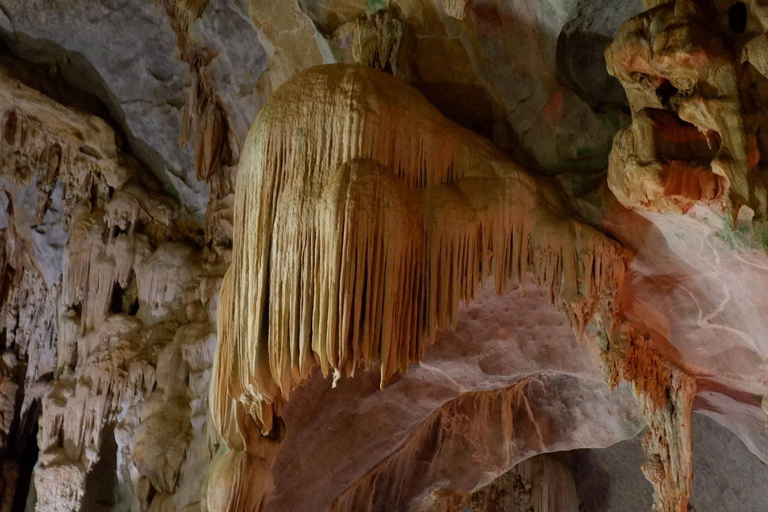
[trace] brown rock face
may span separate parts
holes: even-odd
[[[766,36],[762,13],[765,7],[738,2],[728,8],[726,2],[700,2],[688,0],[663,3],[630,20],[624,25],[606,53],[609,71],[620,80],[626,91],[632,112],[632,124],[618,134],[611,155],[608,184],[624,206],[663,211],[686,211],[693,203],[706,204],[721,210],[726,199],[735,216],[742,205],[749,205],[755,212],[756,225],[761,229],[765,216],[765,190],[761,154],[764,149],[764,79],[761,45]]]
[[[768,456],[768,290],[766,154],[768,150],[768,11],[763,1],[479,0],[194,0],[73,2],[0,2],[0,511],[271,512],[493,512],[764,511]]]

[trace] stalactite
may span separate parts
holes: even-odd
[[[358,468],[360,474],[327,506],[321,501],[319,507],[334,512],[376,511],[386,509],[426,512],[473,511],[578,512],[580,504],[572,474],[566,465],[554,455],[545,453],[552,442],[557,445],[558,433],[548,429],[548,414],[533,405],[543,389],[549,389],[555,402],[559,399],[558,386],[574,386],[575,378],[549,374],[529,377],[502,389],[467,392],[444,404],[426,418],[383,460],[374,466]],[[462,474],[461,465],[463,463],[482,469],[482,475],[477,481]],[[337,477],[343,482],[351,476],[344,468]],[[578,428],[575,424],[562,429]]]
[[[4,353],[0,363],[0,452],[21,443],[19,425],[27,424],[30,404],[23,392],[27,386],[55,368],[55,343],[57,332],[55,317],[58,288],[56,283],[46,283],[44,276],[34,261],[32,244],[19,233],[15,225],[15,213],[13,196],[6,191],[8,224],[1,237],[2,245],[0,261],[0,324]]]
[[[622,319],[617,299],[625,268],[621,247],[598,232],[569,218],[553,192],[501,155],[486,141],[449,123],[417,93],[390,76],[362,67],[337,65],[310,69],[295,77],[276,92],[255,121],[243,154],[235,203],[233,263],[224,281],[218,325],[219,336],[210,401],[215,422],[231,448],[248,451],[259,429],[268,433],[283,401],[319,366],[324,376],[337,378],[378,367],[383,388],[394,374],[419,361],[438,328],[454,324],[460,303],[470,302],[484,279],[493,275],[497,292],[529,275],[567,315],[576,334],[598,337],[610,382],[631,380],[643,403],[652,434],[645,446],[650,459],[659,463],[656,505],[658,512],[676,512],[690,492],[690,399],[693,395],[692,379],[652,350]],[[363,502],[355,510],[369,510]]]
[[[108,183],[115,183],[115,169],[105,165],[98,157],[87,154],[98,150],[84,150],[85,146],[78,145],[77,135],[68,133],[54,134],[38,119],[32,119],[23,111],[18,108],[18,103],[14,97],[5,97],[7,89],[0,98],[8,102],[7,109],[3,108],[3,116],[0,122],[0,168],[13,181],[23,186],[35,175],[38,198],[35,214],[37,223],[41,223],[48,208],[54,185],[58,180],[64,184],[64,223],[66,227],[74,207],[79,202],[90,200],[94,188],[106,195]]]
[[[581,503],[577,494],[576,487],[571,470],[554,454],[540,454],[521,462],[487,486],[473,493],[469,499],[466,508],[470,512],[499,512],[503,511],[522,512],[579,512]]]
[[[693,402],[696,392],[696,380],[682,369],[660,356],[652,347],[649,339],[636,331],[630,324],[622,323],[608,343],[602,346],[602,358],[610,383],[615,386],[621,380],[632,382],[642,405],[644,414],[649,425],[649,431],[643,441],[644,450],[648,459],[643,468],[644,474],[654,487],[654,512],[685,512],[692,489],[693,472],[691,427]]]
[[[454,323],[460,302],[471,301],[480,283],[492,273],[500,293],[508,282],[532,273],[537,284],[551,291],[551,300],[567,312],[577,332],[582,332],[600,300],[610,301],[622,278],[624,265],[619,246],[597,232],[558,214],[537,191],[536,182],[482,139],[451,124],[414,91],[392,77],[363,67],[339,65],[310,69],[280,88],[258,116],[243,157],[235,206],[235,256],[223,293],[229,306],[220,312],[217,383],[212,392],[213,414],[220,426],[232,425],[230,396],[258,412],[254,404],[280,402],[319,365],[324,374],[352,375],[358,369],[379,365],[382,387],[397,372],[418,361],[438,328]]]
[[[454,445],[468,445],[473,446],[472,457],[484,456],[489,459],[477,461],[485,467],[500,468],[509,467],[513,460],[520,457],[515,437],[517,418],[515,412],[525,408],[519,404],[526,403],[526,388],[533,379],[527,379],[503,389],[480,392],[466,393],[435,411],[418,426],[399,449],[336,497],[329,508],[329,512],[352,512],[377,510],[387,503],[395,507],[401,504],[391,502],[428,483],[425,478],[434,469],[429,463],[440,460],[438,454]],[[492,451],[486,444],[489,438],[500,439],[503,449]],[[426,463],[423,467],[413,464],[413,460],[422,460]],[[526,421],[520,421],[527,427],[532,426]]]
[[[455,323],[460,303],[472,301],[480,284],[492,274],[498,293],[511,281],[521,282],[529,273],[537,285],[550,291],[550,300],[565,312],[579,337],[599,311],[613,322],[616,295],[626,268],[620,247],[599,233],[560,213],[565,209],[543,183],[538,183],[484,140],[449,123],[416,92],[390,76],[364,67],[338,65],[310,69],[293,78],[274,94],[257,119],[242,156],[235,207],[233,263],[224,282],[218,322],[219,334],[211,398],[214,419],[231,448],[248,451],[259,430],[270,432],[274,415],[317,365],[325,376],[351,376],[359,369],[379,368],[382,388],[394,374],[419,361],[438,329]]]
[[[190,34],[190,25],[201,16],[208,4],[208,0],[164,0],[165,9],[175,33],[182,60],[188,63],[193,82],[188,98],[182,110],[182,124],[178,143],[183,147],[193,140],[197,179],[211,185],[211,195],[206,216],[206,241],[214,259],[227,258],[231,239],[231,232],[228,228],[230,216],[226,205],[232,201],[233,187],[232,167],[238,163],[240,144],[229,123],[226,108],[215,92],[215,81],[208,66],[215,56],[213,52],[197,43]]]
[[[692,487],[693,474],[692,459],[691,417],[693,401],[696,391],[695,379],[682,373],[677,373],[672,376],[667,402],[662,409],[650,416],[650,430],[643,440],[643,448],[648,460],[642,468],[646,478],[654,485],[654,512],[679,512],[687,510]]]
[[[412,54],[415,45],[411,27],[404,21],[399,18],[395,9],[390,7],[380,10],[369,16],[362,16],[356,20],[340,27],[335,36],[344,38],[345,32],[352,32],[352,45],[351,50],[354,61],[368,67],[385,71],[405,80],[413,79],[414,58]]]
[[[0,455],[5,456],[22,435],[31,435],[29,424],[40,416],[38,438],[39,458],[34,473],[38,512],[74,512],[82,507],[87,475],[99,459],[107,426],[115,424],[120,455],[118,478],[133,492],[134,505],[155,510],[173,502],[180,510],[198,499],[204,468],[214,452],[206,427],[207,389],[215,339],[206,307],[213,298],[219,277],[204,274],[198,254],[204,241],[197,226],[136,161],[117,150],[114,132],[103,120],[57,103],[12,77],[0,65],[0,186],[6,197],[8,226],[0,234],[0,326],[4,352],[0,367]],[[54,257],[63,259],[62,269],[51,263],[48,244],[55,245]],[[34,215],[15,215],[16,200]],[[2,488],[0,498],[4,502],[15,499]],[[0,476],[0,487],[9,482],[10,474]],[[44,226],[30,233],[32,220]],[[34,405],[34,418],[27,418]]]

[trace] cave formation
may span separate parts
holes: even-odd
[[[410,511],[416,512],[765,510],[768,503],[768,293],[768,173],[768,8],[759,0],[576,0],[370,0],[86,2],[0,2],[0,512],[129,510],[153,512]]]

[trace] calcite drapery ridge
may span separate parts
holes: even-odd
[[[213,390],[214,414],[222,431],[228,431],[229,395],[249,405],[286,399],[317,361],[324,373],[352,374],[359,365],[366,368],[379,361],[384,386],[393,373],[418,360],[438,327],[452,323],[460,301],[471,300],[481,280],[493,273],[499,292],[511,278],[518,280],[531,271],[537,284],[552,290],[551,298],[567,310],[576,331],[582,334],[595,311],[601,294],[615,294],[625,266],[619,246],[593,230],[546,207],[547,197],[537,197],[537,182],[481,139],[450,124],[417,93],[388,75],[361,67],[336,65],[308,70],[285,84],[262,110],[243,153],[236,204],[234,260],[223,292],[231,307],[220,312],[220,343],[217,353],[219,388]],[[328,265],[323,281],[315,278],[314,265]],[[296,289],[299,282],[309,283],[309,290]],[[398,239],[378,241],[385,233]],[[408,110],[409,123],[401,116]]]
[[[647,403],[645,409],[655,435],[668,436],[653,421],[675,393],[675,380],[687,376],[648,347],[634,360],[628,354],[637,347],[624,334],[633,331],[621,318],[617,295],[624,279],[625,261],[620,246],[592,228],[574,221],[546,183],[538,182],[480,138],[449,123],[416,92],[390,76],[358,66],[333,65],[306,70],[285,83],[266,104],[251,131],[242,155],[235,206],[233,263],[224,281],[211,402],[215,421],[228,446],[246,454],[260,445],[258,431],[268,432],[283,403],[318,365],[325,376],[343,377],[378,364],[382,388],[394,374],[419,361],[438,328],[454,323],[459,303],[472,300],[480,283],[491,274],[500,293],[508,281],[522,281],[529,273],[567,315],[577,335],[609,340],[603,345],[607,371],[612,381],[627,377]],[[235,496],[245,496],[250,504],[260,502],[262,497],[248,496],[248,481],[268,478],[269,460],[250,476],[238,465]],[[671,462],[690,461],[689,435],[671,449]],[[243,498],[216,503],[216,510],[235,510]],[[673,420],[685,421],[691,410],[683,408]],[[676,486],[685,501],[690,488]],[[679,474],[691,475],[685,463]],[[225,465],[215,472],[234,471]]]

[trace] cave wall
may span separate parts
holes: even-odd
[[[270,470],[275,486],[266,510],[378,510],[395,502],[398,510],[578,509],[627,510],[614,503],[652,504],[652,487],[638,479],[631,490],[644,498],[635,500],[615,480],[630,470],[598,455],[551,456],[546,453],[576,450],[627,450],[637,478],[644,459],[634,438],[650,426],[650,457],[663,461],[645,472],[663,495],[692,491],[695,510],[759,510],[768,443],[761,401],[766,392],[766,256],[754,220],[762,221],[761,160],[751,168],[749,208],[733,214],[719,202],[674,193],[675,212],[625,199],[610,176],[631,167],[613,135],[635,129],[640,104],[609,50],[610,77],[603,54],[624,22],[651,6],[628,0],[437,0],[406,2],[213,0],[68,2],[0,0],[0,32],[3,42],[0,76],[0,238],[2,357],[0,364],[0,510],[207,510],[208,473],[227,453],[210,417],[208,395],[215,349],[220,284],[231,259],[236,172],[251,123],[279,88],[300,72],[319,64],[354,63],[382,70],[415,88],[448,119],[488,140],[551,186],[567,215],[602,231],[628,249],[628,276],[621,292],[622,312],[634,327],[622,358],[654,356],[696,384],[664,398],[681,410],[698,409],[729,431],[695,420],[689,440],[685,414],[652,410],[644,399],[654,391],[619,364],[611,368],[603,346],[588,339],[580,344],[547,293],[528,281],[525,301],[516,287],[497,297],[491,283],[456,314],[454,329],[441,329],[423,360],[380,392],[377,370],[330,382],[316,371],[281,410],[288,433]],[[764,6],[748,1],[748,38],[724,39],[730,66],[747,70],[734,95],[744,104],[729,115],[757,134],[756,147],[763,149]],[[579,457],[601,460],[602,478],[611,480],[606,501],[598,503]],[[664,461],[675,449],[702,471],[701,485],[685,468],[672,484]],[[728,444],[735,458],[755,467],[748,478],[708,453],[708,446]],[[737,493],[713,485],[719,479],[746,481]],[[563,488],[562,496],[540,491],[549,477]],[[682,431],[682,449],[666,446]],[[510,488],[518,497],[505,503]]]

